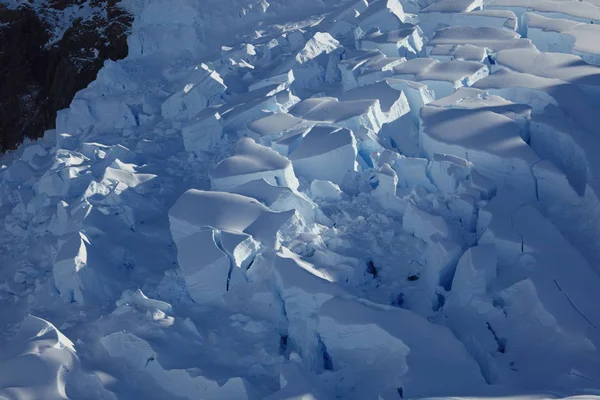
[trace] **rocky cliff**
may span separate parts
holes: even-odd
[[[93,80],[106,59],[120,59],[127,55],[127,33],[133,18],[113,0],[88,0],[10,1],[0,0],[0,150],[14,149],[24,138],[38,138],[46,130],[54,127],[56,112],[68,106],[75,93],[86,86]]]

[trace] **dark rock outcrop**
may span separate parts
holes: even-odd
[[[93,80],[106,59],[121,59],[127,55],[127,34],[133,18],[117,4],[117,0],[52,0],[44,5],[23,2],[17,9],[11,9],[0,3],[0,151],[14,149],[25,137],[36,138],[42,136],[45,130],[53,128],[57,111],[68,106],[76,92],[84,88]],[[77,10],[87,10],[78,16]],[[76,17],[69,19],[70,14]]]

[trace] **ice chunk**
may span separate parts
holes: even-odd
[[[188,399],[195,399],[199,392],[208,397],[216,399],[248,399],[244,381],[240,378],[231,378],[220,384],[203,376],[195,374],[191,370],[165,367],[161,363],[162,358],[148,342],[130,332],[120,331],[103,337],[98,341],[106,351],[109,357],[115,360],[122,370],[127,380],[151,379],[157,386],[173,396]]]
[[[460,61],[454,60],[442,63],[436,60],[424,58],[411,60],[394,68],[394,73],[393,77],[403,79],[418,81],[426,85],[435,92],[435,98],[441,98],[451,94],[460,87],[467,86],[472,86],[474,83],[488,75],[489,71],[487,67],[477,62]]]
[[[287,157],[305,135],[315,124],[315,122],[306,121],[295,117],[287,113],[274,113],[253,122],[248,125],[248,136],[255,137],[258,142],[270,147],[282,156]]]
[[[368,88],[363,91],[357,87],[357,94],[364,93],[367,98],[343,100],[331,97],[311,98],[304,100],[291,109],[290,113],[297,117],[318,123],[346,128],[352,131],[359,140],[361,151],[366,152],[382,150],[376,135],[385,123],[393,121],[408,111],[406,101],[400,92],[390,87],[380,94],[385,104],[377,98],[379,93]]]
[[[127,304],[131,304],[139,306],[144,308],[155,309],[162,311],[166,314],[170,314],[172,311],[171,305],[163,301],[148,298],[140,289],[134,291],[127,289],[122,294],[120,299],[116,303],[117,307]]]
[[[341,59],[337,65],[341,73],[342,85],[344,90],[349,90],[359,86],[358,79],[364,72],[364,68],[368,68],[370,64],[381,62],[388,59],[378,50],[349,50],[341,56]],[[383,67],[378,70],[382,71],[385,67]],[[392,62],[392,66],[397,64]]]
[[[88,294],[93,294],[94,289],[93,287],[96,283],[96,275],[93,269],[88,266],[88,248],[90,244],[89,240],[83,233],[79,232],[62,242],[53,263],[53,273],[55,285],[62,299],[70,303],[76,303],[83,305]]]
[[[360,76],[359,74],[355,80],[359,86],[369,85],[380,81],[391,76],[392,76],[394,67],[407,61],[405,57],[378,57],[368,61],[359,67]],[[347,87],[342,79],[342,81],[345,91],[350,89],[353,87]]]
[[[250,236],[241,232],[242,228],[247,228],[253,224],[252,216],[256,218],[264,217],[269,211],[258,207],[259,214],[256,216],[257,208],[244,204],[244,199],[251,200],[241,196],[232,197],[222,193],[211,193],[202,200],[202,193],[197,194],[194,198],[200,206],[218,198],[222,198],[221,206],[233,213],[237,211],[244,213],[247,218],[250,213],[249,221],[242,221],[242,225],[235,225],[239,220],[230,220],[232,224],[218,218],[212,218],[212,225],[210,216],[206,216],[195,221],[183,221],[179,219],[184,215],[184,202],[195,194],[187,192],[188,198],[182,197],[171,210],[170,215],[172,232],[178,251],[178,261],[183,273],[190,296],[198,303],[209,303],[217,301],[227,292],[236,285],[245,282],[244,271],[252,260],[259,246]],[[208,214],[211,210],[205,210]],[[239,208],[235,209],[236,204]]]
[[[342,38],[345,36],[350,34],[357,24],[357,18],[370,6],[366,0],[359,0],[350,7],[335,16],[334,21],[331,27],[328,31],[334,38]]]
[[[176,241],[178,256],[178,263],[182,270],[189,294],[196,303],[208,303],[216,301],[220,298],[229,290],[230,260],[226,253],[220,249],[216,242],[216,238],[220,234],[211,229],[207,229],[195,233],[180,240]]]
[[[485,27],[457,26],[438,30],[433,37],[427,44],[428,49],[438,45],[464,45],[469,44],[480,47],[484,47],[494,52],[497,52],[504,49],[519,48],[535,48],[529,40],[521,39],[519,34],[510,30]]]
[[[341,200],[341,194],[342,192],[338,185],[330,181],[316,179],[311,182],[310,191],[312,197],[316,199],[320,199],[328,201],[337,201]]]
[[[594,138],[581,133],[580,128],[557,107],[550,105],[542,113],[533,116],[530,127],[530,145],[541,157],[549,160],[566,175],[571,185],[579,195],[583,195],[588,182],[589,169],[596,177],[600,170],[596,165],[595,158],[588,152],[596,146]]]
[[[497,259],[495,246],[490,244],[483,244],[468,249],[462,256],[458,263],[452,284],[451,301],[455,301],[459,305],[466,305],[475,297],[482,296],[486,294],[496,278],[496,269]]]
[[[264,117],[265,112],[284,113],[301,100],[292,94],[289,89],[283,89],[277,85],[262,87],[246,94],[236,96],[230,103],[219,108],[218,111],[221,116],[224,129],[232,131],[244,131],[249,123]]]
[[[24,149],[22,154],[21,159],[29,164],[33,169],[40,170],[44,163],[46,156],[48,152],[45,148],[38,144],[34,144],[29,146]]]
[[[88,166],[80,166],[76,167],[68,167],[58,171],[49,170],[43,175],[35,185],[35,189],[38,194],[44,194],[50,197],[64,196],[71,197],[81,194],[85,188],[93,178]]]
[[[110,146],[103,145],[99,143],[93,142],[86,142],[81,144],[79,151],[82,155],[89,159],[93,161],[99,161],[105,159],[107,155],[110,151]]]
[[[488,51],[484,48],[468,44],[466,45],[439,45],[430,50],[429,56],[440,61],[449,61],[453,60],[468,61],[473,61],[482,63],[488,58]]]
[[[289,87],[295,79],[294,74],[292,69],[290,71],[277,75],[271,77],[255,83],[250,85],[248,89],[250,91],[273,85],[277,85],[283,89],[289,88]]]
[[[596,135],[600,130],[593,117],[595,108],[593,99],[575,86],[555,79],[537,77],[529,74],[511,72],[502,69],[474,85],[490,92],[496,93],[513,101],[526,102],[533,106],[535,122],[531,124],[530,133],[534,141],[532,145],[537,152],[543,157],[547,157],[566,174],[576,191],[581,194],[586,182],[594,183],[587,178],[586,168],[590,171],[592,176],[597,176],[596,158],[586,155],[584,159],[578,158],[587,150],[595,147]],[[592,184],[594,191],[598,193],[596,185]],[[557,143],[563,143],[558,151]],[[577,162],[572,160],[576,156]]]
[[[407,99],[402,90],[395,87],[388,80],[362,86],[345,92],[339,96],[338,100],[342,102],[347,101],[355,101],[363,99],[371,99],[379,101],[379,106],[385,118],[381,123],[386,123],[393,122],[410,111],[410,107]],[[375,124],[372,129],[377,132],[377,127]]]
[[[385,55],[389,57],[405,57],[409,59],[417,57],[422,54],[423,46],[423,41],[422,32],[418,26],[408,24],[401,29],[388,32],[382,32],[377,30],[364,36],[360,39],[360,48],[367,50],[379,50]]]
[[[243,233],[221,232],[220,240],[221,240],[220,246],[227,253],[235,267],[245,272],[254,259],[261,246],[258,242],[253,239],[250,235]],[[237,276],[233,276],[235,278],[242,275],[236,272]],[[230,284],[232,283],[230,277]]]
[[[444,13],[466,13],[478,10],[483,9],[484,5],[484,0],[445,0],[443,1],[436,1],[431,4],[422,10],[421,9],[421,13],[437,13],[435,12]]]
[[[318,341],[315,330],[316,326],[315,318],[321,305],[334,297],[348,295],[342,286],[332,281],[327,275],[283,246],[276,254],[268,255],[267,261],[272,265],[276,286],[283,302],[288,323],[288,334],[297,345],[306,363],[313,365],[318,370],[322,370],[322,354],[318,354]]]
[[[281,290],[282,297],[289,311],[288,318],[293,319],[298,323],[317,312],[323,303],[334,297],[346,294],[345,290],[339,285],[334,282],[323,272],[311,264],[305,261],[283,246],[273,258],[273,265],[277,287]]]
[[[397,308],[383,307],[363,301],[351,299],[334,298],[324,304],[319,312],[318,329],[323,345],[323,349],[331,360],[332,368],[336,374],[346,377],[337,384],[337,392],[341,397],[372,398],[384,388],[402,388],[403,396],[410,397],[440,394],[447,390],[460,390],[466,384],[471,387],[485,385],[477,365],[459,341],[445,328],[431,324],[421,317],[411,312]],[[353,384],[358,378],[364,383],[358,387]]]
[[[68,227],[69,220],[70,214],[68,208],[69,204],[62,200],[57,203],[56,208],[56,214],[54,215],[48,228],[48,230],[56,236],[62,236],[66,231]]]
[[[57,149],[75,150],[75,149],[79,143],[76,137],[68,133],[63,133],[57,134]]]
[[[543,159],[532,168],[537,184],[539,201],[538,205],[540,209],[561,231],[573,246],[577,248],[592,266],[597,266],[595,260],[600,259],[600,253],[598,248],[595,244],[600,236],[600,227],[598,223],[600,216],[600,203],[597,196],[597,186],[592,180],[582,195],[575,191],[566,176],[549,161]]]
[[[304,370],[300,358],[297,354],[293,354],[288,362],[282,365],[280,375],[279,381],[281,389],[274,393],[264,398],[264,400],[286,400],[295,399],[314,400],[327,397],[324,393],[316,387],[316,382],[313,381]]]
[[[266,245],[274,246],[291,239],[302,231],[304,222],[301,217],[293,211],[277,213],[270,210],[256,200],[242,195],[220,192],[209,192],[191,189],[184,193],[169,211],[169,217],[172,237],[176,243],[190,235],[210,228],[228,232],[249,234]]]
[[[453,156],[437,154],[434,154],[433,160],[428,164],[428,175],[435,186],[441,191],[445,193],[455,193],[459,186],[460,182],[466,180],[470,174],[470,165],[466,160]]]
[[[309,224],[314,222],[316,205],[313,203],[301,193],[286,187],[274,186],[270,184],[264,179],[260,179],[246,183],[231,190],[234,193],[250,197],[258,200],[274,211],[279,212],[293,210],[297,210],[304,219]]]
[[[358,24],[362,31],[367,32],[371,31],[373,27],[377,27],[382,31],[392,31],[401,28],[404,23],[409,23],[414,22],[412,17],[404,13],[403,7],[399,0],[378,0],[370,3],[368,8],[358,17]]]
[[[427,171],[429,162],[427,159],[401,156],[397,161],[395,165],[399,180],[399,187],[412,188],[420,186],[433,191],[435,188],[427,175]]]
[[[487,110],[508,117],[517,123],[523,130],[531,117],[532,108],[529,104],[516,103],[499,96],[490,94],[480,89],[463,87],[458,89],[454,94],[430,103],[431,106],[447,108],[453,108],[477,110]]]
[[[305,121],[290,114],[286,113],[273,113],[248,124],[248,130],[253,133],[257,134],[261,137],[280,136],[285,132],[296,129],[305,124]]]
[[[557,52],[561,53],[574,54],[579,56],[588,63],[596,65],[600,65],[600,46],[594,38],[600,36],[600,28],[598,25],[579,22],[563,19],[548,18],[534,13],[528,12],[523,16],[526,26],[522,29],[526,29],[527,36],[535,45],[537,49],[543,52]]]
[[[600,23],[600,9],[599,5],[592,2],[583,2],[575,0],[563,0],[559,1],[547,0],[492,0],[486,5],[486,9],[497,10],[511,10],[520,18],[526,11],[534,11],[548,17],[555,18],[568,19],[588,23]]]
[[[467,193],[462,193],[458,196],[451,199],[448,203],[448,208],[456,220],[456,217],[466,232],[475,233],[476,229],[477,208],[476,201],[483,197],[480,193],[477,193],[472,190],[468,190]]]
[[[367,165],[372,164],[367,155],[370,151],[380,151],[377,144],[383,141],[388,141],[396,147],[406,150],[410,145],[405,144],[413,138],[411,133],[416,133],[415,125],[408,115],[410,109],[407,98],[402,91],[386,81],[382,81],[349,90],[340,95],[339,99],[341,103],[346,102],[370,99],[378,101],[381,112],[379,120],[369,125],[363,123],[356,126],[349,121],[343,124],[354,132],[359,140],[359,152],[361,156],[360,160],[367,159]]]
[[[471,169],[471,179],[469,183],[469,187],[478,191],[481,198],[485,200],[491,199],[495,195],[497,187],[489,180],[483,176],[475,169]]]
[[[277,70],[279,74],[286,73],[292,71],[295,78],[294,85],[300,88],[308,88],[323,83],[323,79],[327,58],[324,57],[338,48],[339,42],[328,33],[324,32],[316,32],[295,55],[295,56],[288,61],[283,63]]]
[[[303,124],[300,127],[289,130],[285,132],[279,137],[275,140],[271,142],[271,148],[283,156],[288,157],[292,151],[294,151],[299,144],[302,140],[308,133],[316,123],[312,122],[307,124]]]
[[[313,37],[308,40],[304,46],[295,56],[295,61],[299,64],[304,64],[324,53],[326,54],[334,50],[338,46],[339,42],[333,38],[328,33],[318,32],[313,35]]]
[[[569,54],[541,52],[535,48],[516,48],[499,51],[495,58],[495,68],[506,68],[512,71],[552,79],[550,80],[537,80],[541,82],[548,82],[554,86],[572,86],[570,96],[584,97],[589,95],[591,103],[596,105],[600,94],[600,74],[597,66],[589,64],[578,56]],[[586,94],[576,94],[578,89]],[[567,94],[557,93],[557,95],[565,96]],[[513,77],[511,81],[517,79]]]
[[[236,155],[225,159],[218,163],[210,173],[211,179],[211,185],[214,190],[228,190],[245,183],[259,179],[264,179],[268,182],[274,185],[288,187],[292,189],[298,189],[298,182],[295,176],[293,167],[290,160],[263,146],[257,144],[251,139],[241,139],[236,145]]]
[[[423,108],[421,112],[422,125],[420,138],[423,151],[432,159],[434,153],[450,154],[468,160],[486,177],[492,180],[496,185],[501,186],[505,184],[515,188],[525,199],[536,201],[535,183],[531,170],[532,166],[540,159],[522,139],[519,127],[513,120],[505,116],[486,109],[476,109],[440,108],[429,105]]]
[[[116,96],[107,96],[103,97],[96,97],[92,99],[75,98],[68,109],[62,110],[57,114],[56,126],[58,132],[67,133],[77,136],[87,134],[99,134],[109,132],[115,129],[119,129],[132,128],[137,126],[139,122],[134,114],[130,105],[124,103],[120,97]]]
[[[357,170],[356,160],[357,152],[356,141],[352,132],[348,129],[323,126],[318,126],[311,129],[309,133],[304,137],[300,143],[290,155],[290,158],[298,175],[310,181],[317,179],[328,180],[337,184],[341,184],[347,172]]]
[[[434,94],[430,91],[428,89],[426,85],[408,80],[389,78],[385,81],[392,87],[403,92],[406,97],[409,104],[410,114],[418,121],[420,108],[434,100]]]
[[[506,337],[507,342],[506,351],[512,348],[513,353],[523,364],[523,380],[547,380],[548,373],[555,375],[565,373],[565,360],[569,360],[569,368],[573,367],[597,377],[597,368],[580,357],[591,350],[589,346],[597,347],[598,338],[596,328],[600,320],[600,313],[588,301],[595,292],[594,286],[600,278],[585,260],[562,236],[555,227],[534,208],[524,203],[508,190],[501,190],[480,212],[479,226],[483,233],[479,243],[494,245],[497,250],[499,266],[505,284],[515,282],[512,286],[502,291],[495,303],[500,303],[503,311],[494,317],[493,307],[487,307],[486,317],[497,330],[497,335]],[[553,347],[553,357],[547,360],[551,371],[541,374],[533,364],[525,361]],[[516,322],[522,318],[530,318],[535,315],[530,321],[530,327],[549,339],[540,343],[528,335],[523,336]],[[568,263],[569,269],[563,269]]]
[[[79,368],[79,361],[76,355],[74,344],[52,324],[45,320],[29,314],[23,319],[15,336],[12,340],[5,342],[0,348],[0,397],[8,399],[45,398],[66,398],[67,386],[72,388],[73,380],[85,378],[77,373]],[[94,387],[90,386],[86,395],[101,396],[101,393],[95,391]],[[110,400],[112,397],[103,397]],[[69,390],[69,395],[74,395]]]
[[[372,193],[379,205],[384,209],[401,213],[405,212],[406,202],[396,196],[396,189],[398,182],[398,178],[394,170],[388,164],[384,164],[378,171],[376,175],[378,180],[378,185]]]
[[[504,68],[502,68],[475,83],[474,87],[499,96],[512,102],[529,105],[532,109],[532,113],[537,113],[543,110],[547,105],[552,104],[558,106],[558,102],[553,96],[554,92],[552,89],[562,84],[560,80],[539,77],[529,74],[512,72]]]
[[[221,77],[215,71],[211,71],[207,65],[201,63],[191,75],[188,82],[181,88],[164,102],[161,107],[162,111],[162,116],[166,119],[182,119],[186,120],[208,107],[218,105],[223,103],[222,96],[226,88]]]
[[[157,183],[153,182],[158,176],[154,174],[139,173],[135,170],[136,165],[123,163],[117,159],[110,166],[106,168],[104,175],[104,179],[122,183],[139,193],[144,195],[148,191],[147,187]]]
[[[213,110],[209,110],[206,112],[202,112],[198,115],[190,120],[190,122],[186,123],[182,129],[182,133],[185,149],[199,157],[204,153],[209,151],[217,145],[222,137],[223,131],[220,113]]]
[[[424,9],[419,15],[419,25],[428,37],[432,37],[437,29],[450,26],[461,26],[484,27],[500,29],[504,28],[509,30],[516,31],[518,27],[518,18],[511,10],[478,10],[466,12],[453,13],[434,9],[445,6],[446,1],[439,1]]]
[[[406,206],[406,210],[403,217],[403,226],[406,231],[412,234],[416,237],[426,242],[438,241],[441,239],[445,239],[450,237],[450,230],[444,218],[430,214],[418,208],[414,201],[409,200]]]
[[[240,195],[218,192],[209,192],[191,189],[182,195],[169,211],[169,217],[171,225],[171,232],[174,240],[177,241],[208,227],[231,232],[242,232],[253,222],[269,210],[257,201]]]
[[[413,80],[422,72],[426,71],[439,62],[435,60],[428,58],[417,58],[398,65],[393,68],[394,77],[400,79]]]

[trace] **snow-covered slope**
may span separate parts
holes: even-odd
[[[94,82],[76,95],[69,108],[59,112],[54,130],[2,157],[0,184],[0,399],[237,399],[561,398],[600,399],[600,185],[596,157],[600,93],[593,35],[600,8],[598,0],[385,0],[353,1],[227,0],[211,3],[188,0],[123,0],[121,4],[135,16],[124,61],[107,61]]]

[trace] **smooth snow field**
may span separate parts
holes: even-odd
[[[102,399],[324,399],[600,399],[600,21],[600,0],[122,0],[121,4],[135,16],[126,60],[106,62],[95,81],[75,96],[69,108],[59,112],[55,129],[0,158],[0,400]]]

